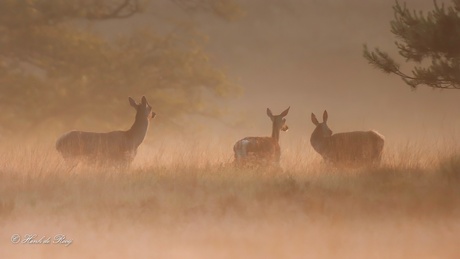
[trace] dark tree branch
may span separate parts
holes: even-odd
[[[213,14],[217,16],[226,20],[232,20],[239,17],[242,13],[241,10],[236,2],[232,0],[173,0],[171,1],[184,10],[188,12],[197,12],[201,11]]]
[[[434,9],[425,15],[421,12],[410,11],[405,4],[401,5],[397,0],[393,8],[395,17],[391,24],[391,32],[395,35],[398,40],[395,44],[401,56],[405,58],[406,62],[414,62],[421,65],[412,67],[412,76],[400,70],[400,66],[386,53],[377,48],[372,51],[368,50],[367,46],[364,46],[363,55],[370,64],[386,73],[398,75],[406,84],[415,89],[418,85],[425,85],[429,87],[441,89],[460,89],[460,0],[453,0],[454,6],[446,8],[444,5],[439,6],[435,0],[434,3]],[[431,65],[426,66],[426,63],[431,61]]]
[[[115,7],[105,6],[106,12],[98,13],[91,13],[91,12],[87,15],[87,19],[94,20],[120,19],[127,18],[132,16],[140,11],[140,5],[138,0],[124,0],[123,2],[115,6]]]
[[[410,86],[415,89],[418,85],[425,85],[433,88],[446,89],[460,89],[460,80],[452,79],[448,79],[449,74],[444,74],[439,71],[436,71],[435,67],[436,68],[443,66],[448,66],[448,64],[440,64],[436,66],[434,65],[428,69],[420,67],[415,67],[412,73],[413,75],[411,76],[404,72],[400,70],[400,67],[387,53],[383,52],[377,48],[372,52],[368,50],[367,46],[364,46],[364,50],[363,55],[365,59],[367,59],[370,64],[386,73],[394,74],[400,77],[404,82]]]

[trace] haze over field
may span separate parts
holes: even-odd
[[[240,3],[245,15],[235,21],[218,20],[205,14],[190,14],[174,7],[169,0],[157,1],[145,13],[127,22],[116,21],[126,30],[138,25],[162,27],[164,21],[175,21],[185,17],[196,23],[199,29],[208,36],[208,47],[213,62],[223,68],[244,90],[240,98],[222,103],[228,112],[222,119],[224,123],[205,131],[206,135],[218,136],[224,133],[235,140],[244,135],[269,135],[270,123],[264,112],[268,106],[275,112],[284,110],[288,106],[293,107],[287,119],[291,132],[282,135],[282,140],[287,142],[310,135],[314,125],[308,120],[311,112],[319,114],[325,109],[329,110],[331,127],[334,132],[375,129],[385,135],[389,143],[413,142],[431,144],[459,136],[460,122],[455,111],[460,97],[460,91],[436,91],[421,87],[414,92],[397,77],[384,74],[370,66],[362,56],[362,46],[367,43],[370,47],[379,46],[395,55],[396,49],[393,43],[396,40],[390,32],[390,21],[393,17],[392,1],[244,1]],[[410,9],[429,10],[434,6],[431,0],[418,1],[405,1]],[[113,29],[113,23],[102,26],[108,33]],[[212,125],[216,123],[206,121]]]
[[[127,19],[98,22],[88,27],[110,37],[127,34],[138,28],[147,27],[162,32],[171,31],[174,24],[192,24],[208,39],[206,49],[209,53],[212,66],[223,69],[228,75],[230,81],[239,85],[243,90],[236,99],[216,100],[226,112],[218,120],[187,116],[179,123],[182,127],[205,138],[219,138],[224,136],[231,142],[247,135],[270,135],[270,122],[264,112],[268,106],[276,113],[291,105],[291,112],[287,118],[291,132],[282,135],[282,143],[294,142],[301,137],[308,138],[314,127],[309,118],[311,112],[318,114],[327,109],[330,115],[330,127],[335,132],[376,129],[386,137],[389,144],[412,142],[427,144],[449,141],[459,135],[460,123],[455,112],[460,91],[436,91],[421,87],[414,92],[397,77],[384,74],[370,66],[362,56],[362,46],[367,43],[370,47],[379,46],[395,55],[394,37],[390,32],[390,21],[393,17],[392,1],[344,1],[340,2],[324,1],[239,1],[244,14],[236,20],[230,22],[205,13],[183,11],[169,0],[153,1],[144,12]],[[99,131],[128,128],[132,120],[132,113],[125,96],[115,103],[123,113],[115,114],[104,106],[100,108],[107,116],[85,119],[81,101],[69,103],[68,99],[54,98],[49,101],[58,104],[62,102],[80,113],[74,115],[69,109],[64,116],[53,118],[56,113],[62,114],[61,106],[52,109],[46,114],[26,113],[22,116],[35,116],[36,123],[24,128],[37,128],[35,132],[22,128],[17,130],[23,137],[27,135],[33,139],[40,133],[48,131],[47,141],[52,141],[63,131],[74,129]],[[152,105],[159,114],[149,132],[147,141],[155,141],[166,136],[169,126],[163,123],[168,117],[161,103],[153,101]],[[434,4],[430,0],[418,1],[407,1],[407,7],[422,10],[430,10]],[[8,103],[8,110],[13,113],[24,106],[17,102]],[[138,91],[130,91],[131,86],[127,85],[121,95],[137,95]],[[26,97],[23,101],[37,103],[34,107],[40,106],[39,99],[30,100]],[[145,81],[145,85],[158,85],[156,81]],[[178,134],[174,131],[166,137],[176,138]],[[103,101],[109,103],[113,101],[109,98]]]
[[[177,258],[459,258],[458,239],[460,232],[460,149],[459,90],[437,90],[421,87],[414,91],[396,76],[386,75],[369,65],[363,55],[363,44],[381,48],[398,58],[390,28],[393,0],[236,0],[243,14],[230,22],[207,10],[186,11],[177,6],[182,0],[154,0],[143,12],[128,18],[90,22],[70,19],[70,24],[112,40],[142,28],[154,29],[158,34],[141,33],[124,41],[119,49],[94,36],[44,26],[46,34],[33,34],[33,39],[55,40],[58,56],[55,61],[46,44],[30,48],[26,40],[16,48],[44,54],[43,71],[33,65],[25,70],[39,75],[40,80],[27,82],[30,77],[20,78],[17,85],[5,86],[11,79],[8,73],[0,73],[0,104],[4,111],[0,120],[19,126],[0,125],[0,144],[0,240],[0,258],[128,258],[132,257]],[[73,161],[66,163],[55,147],[56,140],[62,133],[73,129],[102,132],[131,127],[135,112],[128,102],[127,94],[139,102],[144,94],[156,114],[130,168],[119,166],[97,166]],[[314,126],[309,116],[313,112],[320,118],[326,108],[329,114],[328,125],[334,133],[374,129],[386,137],[382,163],[354,168],[337,167],[324,161],[309,143]],[[269,136],[272,130],[266,107],[278,114],[289,106],[290,110],[286,117],[289,131],[280,133],[281,168],[236,168],[233,164],[233,143],[246,136]],[[64,233],[73,244],[14,244],[14,234],[24,239],[26,234],[49,237]],[[407,0],[410,9],[429,10],[433,8],[432,0]],[[0,72],[11,63],[0,48]],[[205,116],[203,100],[218,104]],[[200,36],[207,39],[202,53]],[[13,33],[0,39],[0,47],[4,38],[18,36]],[[221,116],[214,116],[218,108],[223,110]],[[194,94],[204,89],[204,97]],[[235,84],[243,90],[233,92]],[[0,18],[0,32],[5,28]],[[50,89],[40,96],[40,89]]]
[[[209,28],[218,40],[213,43],[212,49],[230,71],[232,75],[239,77],[242,85],[246,87],[247,95],[241,98],[241,109],[245,110],[245,105],[250,106],[249,113],[261,123],[265,121],[263,112],[265,105],[280,110],[290,104],[293,108],[288,120],[292,130],[288,135],[308,134],[314,129],[308,118],[311,112],[319,114],[325,109],[329,110],[331,127],[335,132],[362,129],[376,129],[386,136],[388,141],[435,141],[445,137],[459,136],[460,122],[456,113],[460,92],[436,91],[421,88],[414,92],[398,78],[386,75],[368,65],[362,57],[362,44],[366,43],[371,46],[379,46],[394,53],[393,38],[389,31],[389,21],[392,17],[392,1],[343,1],[339,3],[332,1],[297,1],[285,7],[281,2],[274,1],[263,8],[254,3],[249,11],[247,25],[237,29],[232,24],[232,31],[228,32],[215,26]],[[432,1],[407,1],[408,6],[415,8],[432,7]]]

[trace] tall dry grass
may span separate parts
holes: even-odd
[[[236,169],[231,166],[232,157],[231,142],[212,142],[166,140],[141,147],[131,169],[126,171],[115,168],[94,168],[83,165],[72,166],[64,163],[52,146],[37,144],[5,144],[0,152],[0,227],[2,231],[0,245],[0,258],[36,255],[43,257],[55,256],[86,257],[121,249],[128,254],[112,253],[112,257],[125,258],[131,253],[144,257],[154,255],[164,258],[230,258],[234,256],[256,258],[303,258],[306,253],[316,258],[343,257],[358,258],[406,258],[410,256],[427,257],[439,255],[444,258],[459,255],[453,237],[460,234],[460,227],[457,220],[460,215],[460,158],[457,147],[441,144],[436,147],[425,147],[412,144],[398,145],[386,147],[382,165],[373,168],[341,169],[325,164],[304,139],[296,143],[283,146],[282,163],[283,171],[269,171],[261,169]],[[12,245],[9,238],[12,233],[38,232],[48,236],[60,231],[76,239],[74,244],[66,249],[43,246]],[[314,251],[304,248],[303,241],[317,245]],[[398,234],[414,240],[399,241]],[[163,247],[148,249],[150,243]],[[389,245],[394,246],[394,250],[384,249]]]

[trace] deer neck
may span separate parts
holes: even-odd
[[[272,129],[272,139],[274,139],[277,144],[279,142],[279,138],[280,130],[275,123],[276,122],[273,122]]]
[[[320,128],[316,128],[313,132],[310,139],[310,142],[315,151],[319,153],[319,154],[323,154],[327,152],[330,141],[330,137],[325,137],[321,131],[321,129]]]
[[[149,119],[144,116],[140,116],[139,114],[136,114],[135,120],[133,124],[130,129],[126,132],[127,134],[128,139],[132,145],[136,148],[142,143],[145,137],[148,128],[148,124],[149,124],[148,120]]]

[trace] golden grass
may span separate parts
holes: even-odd
[[[309,147],[307,141],[303,140],[297,144],[283,146],[282,171],[250,170],[239,170],[232,167],[231,143],[188,143],[168,141],[142,146],[131,169],[125,172],[115,168],[93,168],[82,165],[74,167],[65,164],[52,147],[44,145],[6,146],[0,152],[0,227],[1,231],[0,258],[63,257],[106,257],[125,258],[132,254],[142,257],[155,256],[161,258],[338,258],[454,258],[460,255],[456,243],[460,230],[458,219],[460,215],[460,157],[453,147],[424,148],[414,145],[387,147],[382,164],[376,168],[338,169],[325,164]],[[40,235],[55,235],[59,231],[74,239],[74,243],[67,248],[45,245],[13,245],[9,240],[13,233],[36,233]]]

